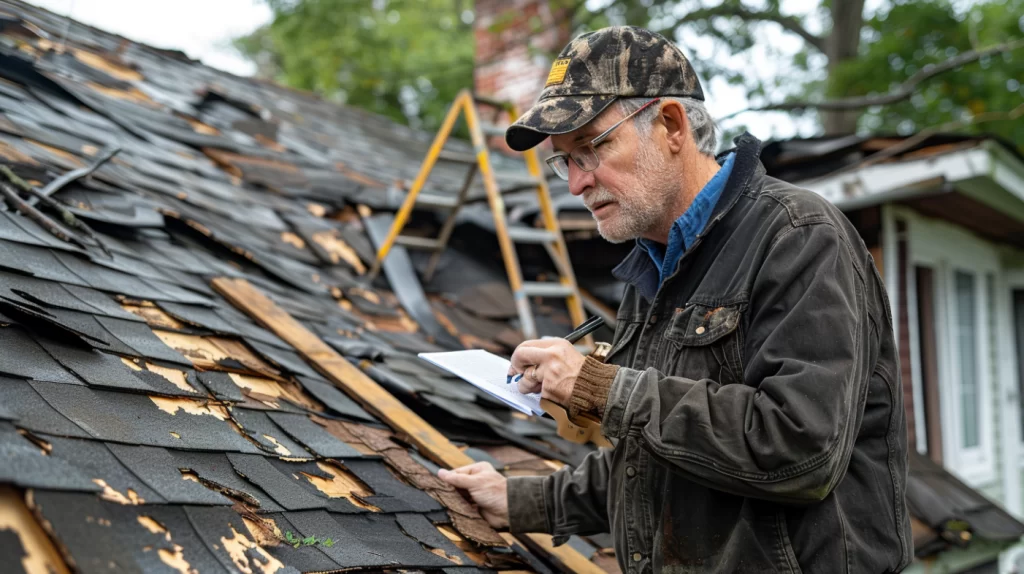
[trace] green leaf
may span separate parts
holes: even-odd
[[[323,541],[324,546],[329,547],[333,547],[334,543],[334,541],[330,538],[328,538]]]
[[[303,539],[302,542],[305,545],[311,545],[316,544],[317,540],[315,536],[310,536],[308,537]]]
[[[975,0],[966,4],[949,0],[894,0],[866,10],[849,59],[836,63],[794,34],[782,31],[778,23],[734,16],[713,16],[717,7],[739,7],[776,15],[783,12],[781,0],[601,0],[551,0],[553,14],[563,5],[571,15],[570,36],[614,24],[648,26],[662,31],[668,38],[699,39],[694,45],[680,45],[700,75],[709,102],[723,96],[711,90],[717,85],[737,86],[756,102],[807,101],[887,92],[918,70],[968,50],[990,46],[1020,37],[1024,13],[1024,0]],[[308,0],[263,0],[272,9],[273,21],[250,34],[232,41],[237,50],[256,63],[262,76],[343,102],[431,132],[437,128],[458,91],[473,86],[475,43],[473,25],[464,23],[462,12],[474,4],[466,0],[388,0],[386,10],[376,10],[370,1]],[[1024,49],[971,64],[929,79],[917,88],[918,98],[860,112],[861,130],[891,131],[898,125],[934,126],[960,117],[971,110],[1006,111],[1018,105],[1024,95],[1019,81],[1024,75]],[[840,34],[834,33],[832,10],[845,6],[835,0],[816,0],[799,12],[783,11],[831,45]],[[520,22],[537,32],[549,25],[526,20],[520,10],[507,10],[491,21],[491,33],[513,37]],[[1011,121],[988,123],[980,128],[1015,142],[1024,142],[1024,117]],[[526,42],[519,43],[532,54],[549,59],[553,56]],[[786,34],[787,43],[772,40],[779,33]],[[762,66],[759,59],[770,58],[772,66]],[[805,118],[824,116],[811,110]],[[392,10],[401,17],[389,21]]]

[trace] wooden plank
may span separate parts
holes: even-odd
[[[60,553],[27,506],[21,492],[7,485],[0,485],[0,531],[11,531],[18,537],[25,555],[19,558],[5,555],[4,561],[19,560],[21,568],[28,574],[69,574],[69,570]],[[14,564],[8,562],[8,567],[13,569]]]
[[[527,544],[547,555],[556,563],[555,565],[567,571],[582,574],[608,574],[567,544],[555,547],[551,536],[546,534],[528,534],[519,538],[528,538],[531,543]]]
[[[438,464],[451,469],[476,462],[455,446],[444,436],[355,366],[350,363],[246,280],[220,277],[212,280],[213,287],[234,305],[287,342],[331,381],[370,412],[379,417],[394,430],[405,435],[426,456]],[[551,536],[543,534],[527,534],[519,538],[527,540],[559,566],[570,572],[585,574],[606,574],[568,544],[556,547],[552,543]]]
[[[456,447],[443,435],[380,386],[361,370],[345,359],[246,280],[221,277],[212,281],[213,287],[233,304],[290,344],[319,371],[367,410],[381,419],[396,431],[405,435],[428,457],[438,464],[451,468],[472,464],[473,460]]]

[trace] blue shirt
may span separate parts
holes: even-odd
[[[697,236],[705,227],[719,198],[723,192],[733,165],[735,153],[731,153],[726,159],[720,169],[698,194],[688,208],[671,226],[667,246],[645,239],[639,240],[648,252],[658,270],[661,282],[675,270],[676,265],[684,253],[694,242]]]

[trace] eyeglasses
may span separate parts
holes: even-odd
[[[661,98],[654,98],[616,123],[589,142],[581,144],[568,153],[557,153],[546,159],[546,162],[557,176],[563,180],[568,181],[569,173],[568,158],[571,158],[580,169],[587,172],[592,171],[600,165],[600,159],[596,152],[596,148],[603,143],[610,133],[622,124],[648,107],[658,102]]]

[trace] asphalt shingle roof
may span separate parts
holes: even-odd
[[[497,536],[463,497],[433,474],[434,466],[304,360],[294,348],[235,308],[209,285],[214,277],[244,278],[309,329],[477,457],[500,462],[489,449],[536,461],[539,472],[581,457],[589,450],[556,440],[552,423],[523,421],[469,385],[432,368],[414,355],[420,351],[460,348],[462,338],[507,351],[516,341],[504,319],[483,316],[435,294],[417,301],[417,324],[399,304],[385,280],[369,285],[362,277],[375,254],[365,226],[379,224],[369,214],[402,201],[394,182],[413,177],[430,136],[361,112],[327,104],[308,95],[215,71],[179,56],[124,40],[19,2],[0,2],[0,162],[37,189],[118,149],[112,160],[52,195],[58,206],[92,228],[102,246],[75,229],[76,243],[54,235],[46,226],[70,224],[54,206],[38,202],[46,221],[7,205],[0,209],[0,510],[0,553],[5,564],[40,558],[39,543],[52,539],[59,555],[49,559],[85,571],[271,572],[399,569],[408,570],[545,569],[543,559]],[[533,432],[516,448],[495,429],[519,422]],[[435,185],[461,185],[462,171],[441,169]],[[398,259],[397,273],[413,273],[411,261]]]

